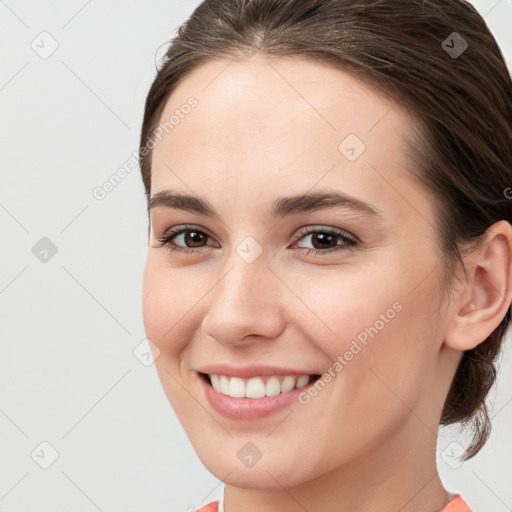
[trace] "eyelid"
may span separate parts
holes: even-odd
[[[330,248],[322,249],[312,249],[299,246],[299,250],[306,251],[306,255],[313,253],[317,256],[329,256],[340,251],[353,250],[359,247],[360,243],[359,238],[340,228],[314,224],[303,227],[299,230],[291,247],[293,248],[301,239],[309,235],[317,233],[327,233],[341,239],[343,243]],[[173,245],[170,243],[172,239],[188,231],[194,231],[199,232],[205,235],[209,238],[214,239],[214,237],[208,233],[208,231],[197,225],[186,224],[176,226],[167,230],[157,239],[159,244],[156,248],[165,247],[171,252],[187,254],[200,253],[204,247],[194,248],[185,247],[177,245]]]
[[[192,224],[181,224],[165,230],[160,236],[155,236],[156,240],[161,244],[157,247],[162,247],[169,239],[177,236],[187,231],[195,231],[203,233],[213,240],[214,238],[208,231],[208,230],[198,225]]]
[[[300,229],[299,230],[294,238],[294,243],[296,242],[304,236],[309,234],[322,231],[331,232],[336,234],[345,236],[355,242],[360,242],[360,240],[354,235],[340,228],[318,224],[313,224],[311,225],[305,226]],[[215,238],[206,229],[200,226],[191,224],[182,224],[166,230],[158,237],[154,237],[161,242],[163,238],[168,238],[172,236],[176,236],[187,230],[202,232],[211,238]]]
[[[330,232],[335,234],[340,235],[351,240],[355,243],[360,243],[359,238],[347,231],[340,228],[318,224],[311,224],[313,225],[306,226],[300,229],[295,238],[295,243],[304,236],[312,233],[321,232]]]

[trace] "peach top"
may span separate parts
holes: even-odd
[[[449,503],[441,512],[472,512],[468,505],[464,501],[460,495],[455,495],[453,499]],[[224,512],[222,503],[217,500],[209,503],[197,510],[197,512]]]

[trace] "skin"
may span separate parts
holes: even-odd
[[[435,459],[436,437],[442,406],[462,352],[479,344],[500,323],[511,300],[511,226],[503,221],[495,224],[481,248],[466,258],[468,280],[459,280],[450,296],[442,279],[442,261],[436,238],[432,196],[409,174],[402,136],[414,122],[408,113],[367,85],[339,69],[302,58],[253,58],[237,61],[214,60],[203,65],[186,78],[171,95],[161,117],[165,121],[193,95],[199,104],[153,148],[151,194],[168,189],[205,198],[219,214],[217,218],[160,206],[150,212],[151,229],[143,285],[143,318],[147,336],[160,351],[155,362],[164,390],[204,466],[225,484],[225,511],[413,511],[439,512],[450,500],[438,476]],[[195,369],[216,361],[234,365],[271,364],[322,374],[349,349],[354,339],[397,302],[403,307],[308,404],[294,403],[291,407],[258,421],[234,421],[216,413],[207,402]],[[267,213],[276,197],[325,188],[343,191],[373,205],[382,213],[380,221],[342,206],[274,219]],[[208,235],[198,242],[180,235],[173,244],[194,250],[191,254],[171,252],[156,240],[170,228],[188,224]],[[335,229],[357,238],[359,244],[352,248],[337,238],[323,246],[316,235],[297,236],[304,226]],[[352,132],[367,146],[357,160],[349,161],[337,147]],[[235,250],[248,235],[254,238],[264,251],[249,264]],[[243,465],[236,454],[249,440],[260,450],[262,457],[252,468]],[[325,255],[305,254],[313,248],[325,251]]]

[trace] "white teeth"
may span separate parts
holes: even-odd
[[[306,385],[309,381],[309,376],[305,375],[301,376],[299,376],[298,380],[297,378],[296,387],[298,388]]]
[[[229,387],[229,395],[233,397],[245,397],[245,384],[243,380],[239,378],[235,377],[230,378]]]
[[[286,392],[291,390],[295,388],[296,382],[296,378],[292,376],[286,376],[282,383],[281,384],[281,392]],[[299,387],[301,386],[296,386]]]
[[[245,392],[244,396],[252,398],[263,398],[266,394],[266,387],[262,379],[258,378],[252,378],[248,380],[248,381],[245,387]]]
[[[280,393],[281,392],[280,387],[280,383],[278,377],[274,376],[273,376],[268,379],[268,380],[266,384],[265,395],[268,396],[274,396]]]
[[[229,379],[225,376],[220,376],[220,380],[219,387],[218,391],[223,393],[224,394],[229,396]]]
[[[236,377],[228,377],[224,375],[209,375],[213,388],[218,392],[228,396],[240,398],[246,397],[249,398],[261,398],[267,396],[273,396],[293,390],[295,388],[300,388],[308,384],[310,379],[309,375],[291,376],[280,377],[276,376],[267,377],[266,383],[263,377],[255,377],[248,379],[244,379]]]
[[[211,378],[212,386],[215,388],[213,389],[219,390],[220,388],[220,376],[218,375],[210,375],[210,380]]]

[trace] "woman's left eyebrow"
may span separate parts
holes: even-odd
[[[290,196],[285,196],[275,199],[269,213],[273,217],[282,217],[316,210],[340,207],[353,210],[377,219],[382,219],[382,212],[374,206],[355,197],[339,191],[326,190],[326,191],[309,192]],[[218,215],[208,201],[199,197],[170,190],[163,190],[150,196],[148,203],[148,211],[158,207],[178,209],[188,211],[213,218]]]

